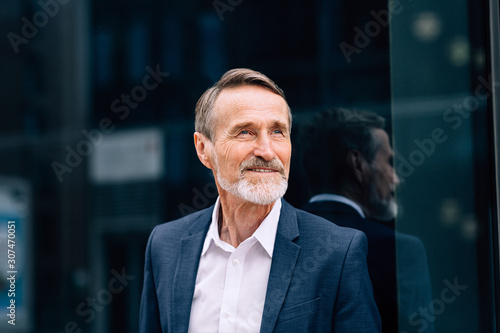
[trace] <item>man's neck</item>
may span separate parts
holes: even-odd
[[[275,201],[269,205],[260,205],[249,202],[234,196],[228,193],[221,193],[220,198],[219,220],[218,222],[220,239],[236,248],[245,240],[250,237],[251,237],[272,209],[275,203]]]
[[[347,198],[353,201],[359,205],[363,211],[366,216],[369,216],[368,212],[366,209],[367,204],[366,199],[366,194],[356,188],[357,189],[350,188],[346,188],[338,192],[338,194]]]

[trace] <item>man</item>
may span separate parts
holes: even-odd
[[[235,69],[228,72],[211,88],[204,93],[197,104],[194,143],[200,161],[213,172],[219,196],[214,206],[172,222],[157,226],[151,234],[146,251],[145,271],[140,320],[140,333],[170,332],[380,332],[380,319],[374,302],[366,264],[366,238],[361,232],[336,226],[327,221],[294,208],[281,199],[287,188],[291,151],[290,131],[291,125],[291,113],[280,88],[263,74],[247,69]]]
[[[415,237],[396,232],[387,224],[397,216],[397,206],[394,199],[394,191],[399,182],[392,165],[393,152],[390,146],[388,136],[384,129],[385,119],[371,112],[334,108],[316,114],[301,128],[302,157],[310,188],[313,195],[303,209],[330,220],[338,225],[362,230],[368,238],[368,267],[370,276],[373,283],[375,299],[381,316],[383,333],[400,332],[401,327],[415,332],[415,327],[409,326],[411,314],[421,306],[428,305],[431,299],[427,261],[424,247],[420,240]],[[396,265],[396,246],[398,250],[398,265]],[[400,325],[398,329],[398,309],[400,316]],[[432,332],[431,324],[426,332]],[[398,282],[400,292],[398,305]],[[324,147],[328,147],[328,152],[324,152]]]

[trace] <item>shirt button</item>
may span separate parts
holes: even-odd
[[[234,259],[232,262],[233,266],[238,266],[240,262],[238,259]]]
[[[225,317],[230,317],[231,313],[229,311],[225,311],[224,314]]]

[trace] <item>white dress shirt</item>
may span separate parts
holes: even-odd
[[[271,211],[253,234],[236,248],[220,239],[218,228],[218,219],[220,204],[218,197],[212,216],[212,221],[205,239],[200,259],[191,309],[188,333],[212,333],[216,332],[227,333],[242,333],[259,332],[261,323],[276,234],[281,207],[281,198],[276,201]]]
[[[348,205],[355,209],[361,216],[361,217],[366,218],[364,213],[363,213],[362,209],[357,203],[346,197],[340,195],[334,194],[325,193],[323,194],[319,194],[312,197],[309,201],[310,202],[323,201],[335,201],[343,203]]]

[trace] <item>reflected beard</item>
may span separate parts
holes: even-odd
[[[397,217],[398,211],[398,207],[395,198],[386,199],[382,199],[379,194],[376,187],[373,183],[370,183],[369,190],[369,205],[370,217],[378,220],[385,221],[389,221]]]
[[[280,198],[283,197],[287,189],[288,184],[283,165],[277,158],[269,162],[265,161],[257,157],[243,162],[240,167],[240,177],[236,182],[232,183],[227,179],[221,176],[218,163],[216,161],[216,175],[218,182],[222,189],[244,200],[260,205],[268,205]],[[263,179],[259,177],[253,177],[252,181],[245,176],[245,172],[250,168],[270,168],[277,169],[281,176],[279,180],[273,179]]]

